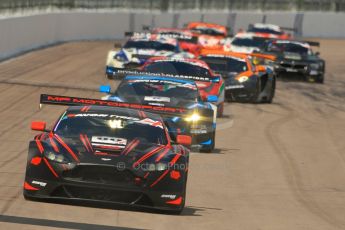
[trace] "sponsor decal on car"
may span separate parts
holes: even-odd
[[[39,181],[34,180],[30,183],[35,184],[36,184],[42,187],[44,187],[48,184],[47,183]]]
[[[176,198],[176,195],[170,194],[163,194],[162,193],[161,198],[165,198],[174,199]]]
[[[92,136],[91,140],[92,144],[96,144],[94,145],[101,144],[118,145],[120,145],[125,146],[127,143],[127,139],[114,137],[100,136]]]
[[[164,102],[170,102],[170,98],[168,97],[152,96],[145,96],[144,99],[145,101],[149,101]]]

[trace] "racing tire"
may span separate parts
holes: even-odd
[[[215,131],[213,131],[210,136],[211,136],[211,138],[212,144],[210,146],[206,147],[200,149],[200,152],[209,153],[210,153],[214,150],[215,146]]]
[[[217,107],[217,117],[222,117],[224,112],[224,102],[220,103]]]
[[[108,74],[105,74],[105,75],[108,80],[112,80],[113,78],[113,76]]]
[[[259,103],[259,97],[261,88],[260,84],[261,86],[259,79],[256,84],[256,89],[255,96],[251,99],[251,103]]]
[[[166,211],[167,214],[175,215],[179,215],[183,212],[185,205],[186,192],[187,184],[188,174],[187,172],[184,185],[184,189],[182,197],[182,202],[180,208],[176,210]]]
[[[272,85],[270,94],[266,102],[266,103],[271,104],[273,102],[274,94],[275,96],[276,83],[276,79],[274,78],[272,82]]]
[[[324,82],[324,75],[319,75],[321,76],[318,76],[317,80],[316,78],[316,83],[323,84]]]

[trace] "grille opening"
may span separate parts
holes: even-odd
[[[287,68],[300,69],[305,69],[306,65],[300,64],[285,63],[283,63],[279,64],[283,67]]]
[[[129,204],[138,200],[142,195],[140,192],[122,191],[107,189],[94,188],[65,185],[63,189],[70,199],[71,198],[87,199],[91,200],[108,201],[122,203]]]
[[[130,185],[130,184],[134,185],[134,180],[135,176],[128,170],[123,170],[121,171],[114,167],[104,166],[81,165],[73,169],[63,172],[62,177],[66,180],[80,182],[86,182],[99,184],[118,185]]]
[[[146,195],[139,192],[119,191],[108,189],[89,188],[85,187],[73,186],[67,185],[57,187],[51,194],[51,197],[57,198],[69,198],[86,199],[94,201],[102,201],[102,202],[106,201],[129,205],[137,205],[149,207],[154,207],[152,200]]]

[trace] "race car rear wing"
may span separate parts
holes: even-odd
[[[198,40],[198,38],[197,36],[193,36],[175,33],[171,33],[165,32],[160,33],[142,32],[125,32],[125,37],[151,37],[152,35],[159,36],[156,38],[169,39],[175,39],[179,41],[183,41],[192,43],[197,44]]]
[[[198,42],[198,38],[197,36],[193,36],[181,34],[176,33],[162,32],[160,33],[158,33],[160,37],[167,38],[172,38],[176,39],[181,42],[187,42],[195,44],[199,43]]]
[[[280,27],[282,30],[296,32],[297,30],[297,28],[291,27]]]
[[[181,75],[165,74],[159,73],[155,73],[138,70],[125,69],[117,68],[112,68],[113,74],[114,77],[118,78],[122,78],[126,76],[133,75],[139,76],[137,75],[144,76],[158,76],[174,78],[188,80],[196,81],[211,82],[218,82],[220,81],[220,77],[216,76],[217,77],[207,77],[197,76]]]
[[[278,26],[281,30],[286,31],[290,31],[294,33],[298,32],[297,31],[297,28],[295,27],[288,27]],[[249,24],[248,26],[248,30],[252,29],[254,28],[254,24]]]
[[[117,102],[113,101],[96,99],[86,98],[75,97],[55,95],[41,94],[40,99],[40,106],[43,104],[57,105],[72,106],[93,106],[91,105],[99,106],[103,106],[120,108],[124,108],[142,110],[150,111],[154,113],[159,113],[178,114],[182,115],[186,114],[190,111],[189,109],[174,107],[170,107],[151,105],[136,104],[132,103]]]
[[[320,46],[320,42],[312,41],[301,41],[308,44],[311,46],[314,46],[319,47]]]

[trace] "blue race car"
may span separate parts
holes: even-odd
[[[172,110],[169,112],[157,109],[155,112],[161,115],[172,139],[176,141],[176,136],[182,134],[192,136],[192,147],[204,152],[211,152],[215,146],[216,121],[217,113],[217,108],[211,102],[218,100],[217,96],[209,96],[207,102],[202,101],[197,87],[194,81],[181,78],[175,78],[168,76],[144,75],[139,75],[133,76],[129,75],[124,78],[115,91],[111,91],[110,86],[101,86],[100,91],[109,94],[101,99],[129,103],[133,103],[150,106],[157,106],[163,109],[164,107],[175,108],[181,108],[187,111],[184,113],[177,113]]]

